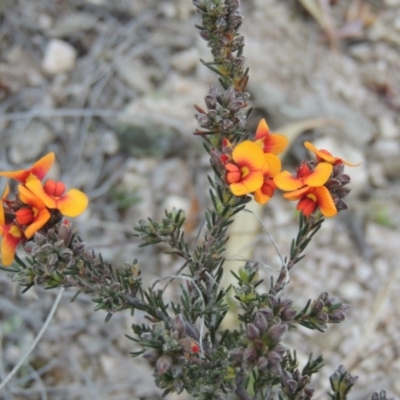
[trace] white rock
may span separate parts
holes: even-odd
[[[358,283],[352,281],[348,281],[343,283],[340,285],[340,294],[341,298],[345,301],[350,301],[348,302],[354,301],[363,297],[363,290]]]
[[[372,147],[373,154],[377,156],[378,159],[386,160],[399,157],[400,153],[400,145],[397,140],[389,139],[382,139],[375,142]]]
[[[166,198],[161,208],[163,211],[166,210],[170,211],[175,208],[177,210],[183,210],[185,213],[186,217],[189,217],[190,206],[191,204],[189,200],[183,197],[175,195],[171,195],[167,197]]]
[[[133,89],[143,93],[147,93],[153,89],[153,86],[151,82],[151,76],[155,69],[150,69],[143,64],[143,62],[138,59],[125,58],[121,58],[117,63],[117,72],[121,78],[127,85]]]
[[[191,48],[191,49],[174,54],[171,58],[171,65],[177,70],[184,73],[190,72],[190,71],[195,69],[198,66],[200,57],[197,48]]]
[[[51,39],[47,45],[42,63],[42,67],[45,72],[50,75],[55,75],[72,70],[75,64],[76,59],[77,55],[75,48],[68,43],[64,41],[57,39]]]
[[[369,165],[369,177],[371,184],[375,187],[385,187],[388,183],[387,178],[386,180],[384,169],[382,164],[378,162],[370,162]]]
[[[372,55],[371,48],[368,44],[363,43],[361,44],[355,45],[350,48],[350,54],[356,59],[360,61],[366,61],[370,60]]]
[[[400,6],[400,0],[384,0],[384,4],[387,6],[391,7],[395,7]]]
[[[94,14],[83,12],[76,12],[63,16],[55,22],[54,27],[50,30],[49,34],[53,37],[63,37],[75,34],[79,34],[83,31],[91,29],[97,23],[98,19]]]
[[[381,137],[388,139],[395,139],[399,137],[400,135],[400,127],[396,124],[395,120],[392,116],[388,114],[383,114],[385,115],[380,116],[378,120],[379,132]]]
[[[109,131],[107,131],[103,133],[103,139],[104,147],[105,154],[109,155],[113,155],[116,154],[119,148],[119,144],[117,136],[116,136],[115,132]]]
[[[393,23],[393,27],[398,31],[400,31],[400,16],[396,18]]]
[[[25,131],[17,132],[12,138],[10,153],[10,160],[16,164],[21,164],[27,161],[35,160],[43,151],[54,138],[53,132],[49,129],[47,125],[37,121],[34,121],[29,124]]]

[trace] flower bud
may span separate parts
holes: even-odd
[[[175,391],[179,394],[184,388],[184,383],[183,381],[179,379],[175,379],[173,382],[173,384]]]
[[[253,361],[257,358],[257,354],[255,350],[251,347],[249,347],[245,349],[243,355],[243,360],[246,361]]]
[[[240,348],[236,348],[238,349],[234,349],[229,352],[229,356],[234,360],[238,362],[242,362],[244,353],[244,350]]]
[[[258,361],[257,366],[260,370],[266,370],[269,364],[269,362],[267,358],[265,357],[260,357]]]
[[[272,309],[268,308],[263,308],[258,311],[266,318],[267,321],[273,320],[272,319],[274,315]]]
[[[260,336],[260,332],[258,328],[254,325],[250,323],[248,324],[247,325],[246,330],[247,336],[249,340],[253,340],[259,337]]]
[[[164,374],[169,370],[172,365],[172,360],[170,356],[166,355],[161,355],[163,356],[159,357],[156,363],[157,370],[160,374]]]
[[[179,335],[179,337],[182,337],[184,335],[185,331],[185,322],[184,318],[181,314],[177,314],[173,321],[173,329],[177,331]]]
[[[275,324],[277,325],[273,325],[267,332],[269,339],[273,342],[278,342],[287,330],[287,325],[285,324]]]
[[[47,194],[52,197],[61,197],[64,193],[66,189],[65,185],[64,183],[60,181],[55,181],[50,179],[46,181],[46,182],[43,186],[43,188],[46,193]]]
[[[15,212],[15,218],[18,224],[23,225],[27,225],[32,223],[34,219],[34,213],[32,209],[33,208],[21,208]]]
[[[151,363],[155,363],[159,357],[160,355],[159,351],[156,349],[148,349],[150,350],[146,350],[146,352],[141,356],[150,362]]]
[[[261,333],[263,333],[267,330],[268,326],[268,323],[266,319],[261,312],[257,312],[255,315],[254,323],[255,325]]]
[[[178,376],[182,375],[183,367],[184,366],[177,364],[179,365],[173,365],[171,369],[171,371],[173,378],[177,378]]]

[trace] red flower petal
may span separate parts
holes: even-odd
[[[10,266],[14,260],[16,248],[23,238],[23,234],[21,230],[14,224],[7,225],[1,225],[1,229],[3,233],[2,243],[1,244],[1,248],[2,264],[5,266]]]
[[[37,214],[35,216],[34,220],[24,231],[25,236],[29,239],[30,238],[47,223],[48,220],[50,219],[51,215],[47,208],[42,208],[44,209],[37,210]]]
[[[351,167],[355,167],[360,165],[362,163],[354,164],[353,164],[342,159],[337,157],[334,157],[331,153],[326,150],[322,149],[323,150],[318,150],[312,143],[308,142],[304,142],[304,146],[309,150],[316,155],[318,161],[322,161],[321,160],[325,161],[334,165],[339,164],[344,164]]]
[[[55,154],[52,152],[46,155],[34,163],[34,165],[30,168],[25,170],[9,171],[0,172],[0,176],[6,177],[17,180],[25,184],[29,179],[36,178],[42,180],[47,173],[50,169],[54,162],[55,158]]]

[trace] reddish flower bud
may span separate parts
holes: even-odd
[[[166,373],[170,368],[172,365],[172,360],[170,356],[166,355],[161,355],[163,356],[159,357],[156,363],[156,366],[159,373],[162,374]]]
[[[32,223],[34,219],[34,211],[31,209],[33,208],[24,208],[17,210],[15,214],[15,218],[18,224],[23,225],[28,225]]]
[[[43,186],[45,192],[50,196],[55,197],[61,197],[64,193],[66,188],[63,182],[59,181],[49,180]]]

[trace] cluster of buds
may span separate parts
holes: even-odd
[[[329,394],[332,400],[337,399],[346,399],[348,394],[359,378],[356,376],[352,376],[349,372],[345,370],[344,366],[341,365],[330,377],[330,381],[331,387],[335,394]]]
[[[233,85],[236,91],[241,92],[245,90],[248,80],[247,71],[243,70],[244,59],[241,54],[242,49],[244,45],[244,37],[237,32],[242,22],[242,17],[238,11],[239,5],[239,0],[192,0],[197,12],[201,18],[201,25],[197,26],[200,32],[200,36],[207,41],[215,62],[204,64],[221,76],[222,87],[226,88]]]
[[[307,387],[307,385],[310,381],[311,377],[307,375],[302,375],[300,371],[297,369],[291,373],[287,370],[283,370],[282,377],[282,392],[286,395],[288,399],[299,400],[307,400],[311,399],[316,389]]]
[[[329,297],[329,293],[323,292],[317,299],[312,302],[311,307],[309,302],[303,310],[296,316],[296,320],[301,324],[311,329],[316,329],[321,331],[325,330],[328,323],[341,323],[345,318],[345,313],[351,307],[348,305],[337,301],[336,297]]]
[[[146,348],[150,348],[143,355],[155,368],[155,378],[158,386],[169,391],[172,390],[180,393],[184,388],[185,365],[188,361],[198,357],[200,351],[200,347],[198,341],[192,337],[198,335],[187,322],[182,315],[178,314],[171,323],[171,329],[166,329],[165,324],[161,323],[154,324],[149,331],[141,333],[140,338],[140,343]]]
[[[86,195],[77,189],[71,189],[67,191],[64,182],[49,180],[42,182],[45,176],[55,161],[55,153],[50,153],[38,160],[30,169],[7,172],[0,172],[0,176],[13,179],[21,183],[17,187],[18,192],[12,200],[8,198],[10,191],[8,183],[0,201],[0,234],[2,238],[1,249],[2,263],[5,267],[11,265],[15,257],[16,248],[20,243],[24,245],[29,240],[39,231],[45,231],[49,229],[61,220],[63,216],[76,217],[84,211],[89,203]]]
[[[245,132],[246,128],[246,115],[237,111],[247,106],[249,95],[247,92],[236,92],[232,86],[219,95],[217,88],[212,86],[205,100],[207,111],[198,106],[194,106],[199,113],[196,116],[199,126],[206,130],[198,130],[193,134],[200,135],[220,134],[224,137],[230,137]]]
[[[290,324],[294,322],[296,315],[296,310],[292,309],[293,301],[291,300],[285,299],[269,294],[267,297],[267,305],[259,311],[266,317],[268,321],[280,322],[281,321],[285,323]]]
[[[248,323],[246,327],[245,337],[243,339],[244,346],[234,349],[230,352],[230,356],[233,361],[235,366],[241,366],[245,371],[250,371],[256,366],[260,371],[264,371],[273,376],[282,376],[282,367],[281,365],[286,349],[280,342],[288,327],[286,323],[277,322],[273,324],[269,324],[262,309],[255,314],[253,323]]]

